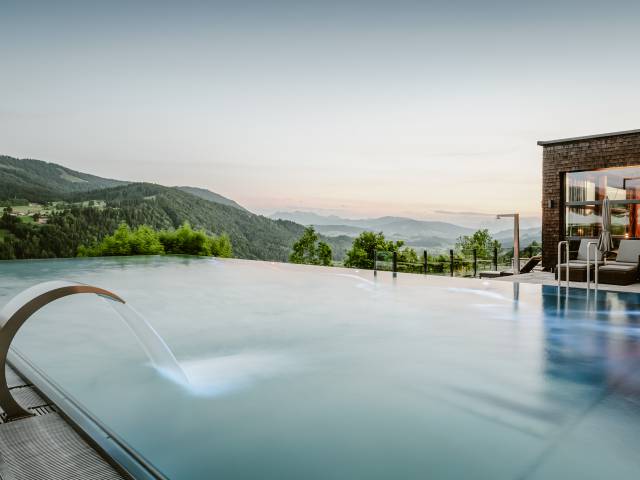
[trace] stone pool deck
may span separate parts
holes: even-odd
[[[515,275],[499,277],[491,279],[491,281],[498,281],[516,283],[514,282],[548,285],[557,285],[557,281],[555,278],[554,273],[541,271],[535,271],[525,274]],[[640,283],[638,283],[627,286],[614,285],[599,283],[599,289],[603,290],[640,293]],[[587,284],[584,282],[570,282],[570,288],[585,288],[586,290]],[[562,286],[566,286],[566,282],[562,281]],[[593,289],[593,281],[591,285]]]
[[[16,400],[31,411],[35,416],[6,422],[4,412],[0,413],[0,480],[25,480],[29,479],[50,480],[91,480],[95,479],[108,480],[131,479],[126,473],[118,471],[57,412],[55,406],[42,397],[38,391],[7,365],[6,374],[7,382]]]

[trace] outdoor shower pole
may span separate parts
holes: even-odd
[[[504,217],[514,217],[514,239],[513,241],[514,245],[513,268],[513,274],[516,275],[520,273],[519,248],[519,215],[517,212],[512,214],[501,214],[497,215],[497,219]]]
[[[519,242],[519,214],[515,213],[514,216],[514,263],[515,265],[514,274],[520,274],[520,264],[519,249],[520,251]]]
[[[494,245],[493,256],[493,260],[494,270],[497,271],[498,269],[498,249],[496,245]]]
[[[426,275],[428,272],[428,257],[427,250],[424,250],[424,274]]]

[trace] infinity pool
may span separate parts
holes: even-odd
[[[600,291],[596,298],[581,291],[531,285],[401,274],[394,280],[390,274],[365,271],[234,260],[141,257],[130,258],[0,262],[0,306],[22,289],[45,280],[68,279],[103,287],[120,295],[149,321],[170,347],[189,380],[179,381],[152,366],[134,336],[106,302],[93,295],[75,295],[50,304],[31,318],[16,337],[15,346],[167,476],[176,479],[622,479],[640,476],[640,296]]]

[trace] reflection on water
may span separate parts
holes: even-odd
[[[595,294],[583,289],[572,289],[568,291],[551,286],[543,286],[542,294],[545,317],[546,371],[548,375],[575,382],[605,387],[613,383],[624,383],[627,370],[640,367],[640,345],[638,341],[640,334],[640,318],[638,314],[640,303],[640,296],[632,293],[623,294],[616,292],[600,291]],[[639,387],[634,383],[633,388]]]

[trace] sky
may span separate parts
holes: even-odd
[[[454,221],[458,216],[516,211],[528,216],[540,216],[542,152],[536,141],[640,128],[640,65],[637,48],[640,43],[640,2],[544,1],[342,1],[124,2],[0,0],[0,154],[53,161],[77,170],[111,178],[205,187],[235,200],[255,212],[267,214],[280,210],[302,210],[353,217],[395,215]]]

